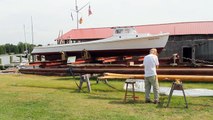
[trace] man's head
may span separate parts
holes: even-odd
[[[152,54],[157,55],[158,53],[157,54],[157,49],[153,48],[151,49],[150,50],[150,54]]]

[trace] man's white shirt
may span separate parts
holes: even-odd
[[[143,64],[144,66],[145,77],[147,77],[157,75],[156,70],[156,66],[160,65],[159,64],[158,57],[157,56],[153,54],[148,54],[150,55],[146,55],[144,58]]]

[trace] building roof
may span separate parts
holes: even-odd
[[[148,33],[155,34],[159,33],[164,32],[170,33],[170,35],[184,35],[203,34],[213,34],[213,21],[201,21],[197,22],[182,22],[176,23],[158,24],[144,25],[132,26],[135,27],[137,32],[140,33]],[[75,29],[71,30],[63,35],[59,38],[56,39],[59,39],[65,40],[68,39],[101,39],[106,38],[112,36],[113,32],[114,31],[110,28],[112,27],[107,27],[103,28],[91,28],[79,29]]]

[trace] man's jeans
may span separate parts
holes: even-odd
[[[146,100],[150,100],[150,94],[151,86],[153,86],[154,100],[157,100],[158,102],[159,98],[159,87],[158,80],[156,75],[153,76],[145,77],[145,98]]]

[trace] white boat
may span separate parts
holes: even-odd
[[[165,46],[168,40],[169,34],[167,33],[163,33],[152,35],[154,34],[138,34],[134,28],[132,27],[121,27],[117,28],[114,28],[114,34],[110,37],[105,39],[87,42],[78,43],[64,44],[47,46],[37,47],[34,48],[31,54],[36,55],[43,55],[45,56],[50,55],[54,55],[64,53],[69,56],[75,56],[79,57],[82,55],[82,51],[88,51],[91,55],[91,57],[95,57],[114,56],[135,55],[143,55],[148,54],[149,49],[154,48],[158,49],[158,51],[161,51]]]

